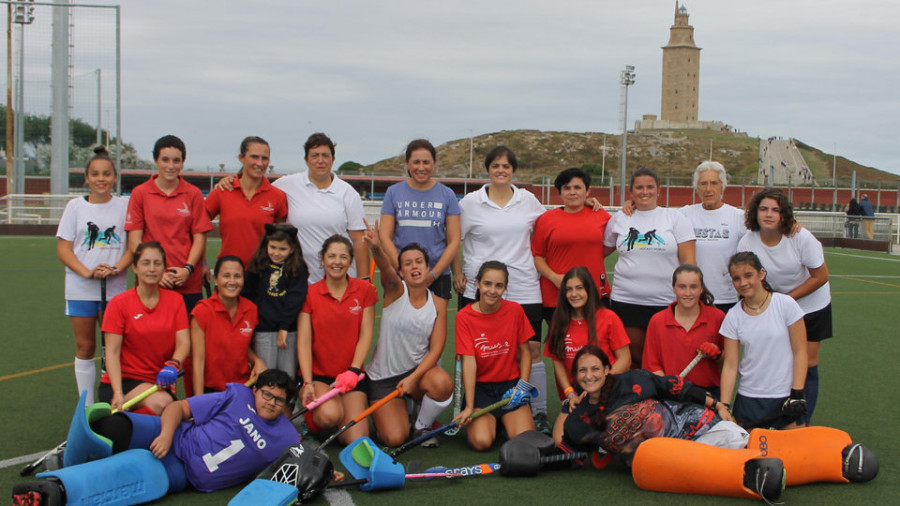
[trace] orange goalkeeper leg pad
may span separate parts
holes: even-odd
[[[780,460],[773,458],[761,458],[759,450],[741,449],[726,449],[686,440],[667,438],[653,438],[642,443],[636,451],[632,466],[633,479],[639,488],[647,490],[676,493],[714,495],[755,499],[777,500],[784,488],[784,473]]]
[[[877,475],[878,464],[873,453],[860,445],[854,445],[850,436],[842,430],[827,427],[815,426],[785,431],[758,429],[751,431],[748,448],[752,448],[767,456],[779,458],[783,461],[787,477],[787,485],[797,485],[816,482],[835,482],[840,483],[869,481]]]

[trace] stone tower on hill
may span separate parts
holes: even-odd
[[[685,6],[676,1],[674,23],[670,28],[670,40],[663,48],[661,120],[676,122],[693,122],[698,121],[699,72],[700,48],[695,45],[693,35],[694,29],[688,22],[689,15]]]

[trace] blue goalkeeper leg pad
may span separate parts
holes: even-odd
[[[294,486],[284,483],[263,479],[256,479],[241,490],[237,495],[228,502],[228,506],[258,506],[263,505],[286,506],[296,503],[300,491]]]
[[[139,504],[159,499],[167,493],[169,482],[163,464],[147,450],[136,449],[123,452],[111,457],[53,471],[37,474],[38,478],[55,477],[61,481],[65,489],[67,504],[86,504],[111,506]]]
[[[368,483],[361,485],[360,490],[367,491],[403,488],[405,481],[405,471],[403,465],[398,462],[394,462],[390,456],[378,448],[374,442],[368,437],[360,437],[341,451],[339,455],[340,461],[355,479],[369,479]]]
[[[109,403],[96,403],[86,409],[85,405],[87,390],[81,392],[80,398],[75,410],[69,430],[63,460],[64,467],[76,465],[89,461],[109,457],[112,453],[112,442],[107,438],[98,435],[91,430],[90,423],[111,413]]]

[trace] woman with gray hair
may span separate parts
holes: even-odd
[[[726,312],[737,303],[738,298],[730,279],[727,263],[729,258],[736,252],[739,241],[747,232],[744,222],[744,212],[724,202],[723,197],[727,182],[727,174],[722,164],[715,161],[705,161],[696,168],[693,174],[693,187],[701,202],[679,209],[691,221],[696,237],[696,265],[701,266],[706,286],[714,296],[716,307]]]

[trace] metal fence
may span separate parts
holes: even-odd
[[[36,195],[26,194],[24,195],[10,195],[0,198],[0,223],[11,224],[27,224],[38,225],[57,224],[68,201],[79,196],[74,194],[66,195]],[[853,223],[844,212],[805,211],[795,210],[795,217],[818,238],[846,238],[850,236]],[[874,240],[883,242],[888,241],[894,244],[900,244],[900,214],[880,213],[873,219],[874,227]],[[380,215],[381,201],[364,201],[366,217],[372,224]],[[866,238],[861,220],[858,229],[860,238]],[[608,207],[609,212],[616,212],[618,207]]]

